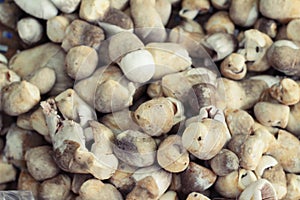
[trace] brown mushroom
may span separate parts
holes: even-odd
[[[227,149],[222,149],[215,157],[210,160],[210,165],[215,174],[216,174],[219,176],[225,176],[232,172],[237,170],[239,166],[239,160],[236,154],[231,151]]]
[[[240,0],[232,0],[230,5],[229,12],[231,18],[236,25],[239,25],[245,27],[253,26],[258,17],[259,12],[258,11],[258,0],[250,0],[246,1]]]

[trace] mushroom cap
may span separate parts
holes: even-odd
[[[184,18],[190,19],[194,19],[197,16],[198,12],[201,14],[207,13],[209,11],[210,7],[210,1],[208,0],[183,0],[181,5],[182,9],[179,11],[179,15]]]
[[[241,1],[236,1],[232,0],[230,5],[229,12],[231,18],[236,25],[239,25],[243,27],[248,27],[254,25],[254,24],[258,17],[259,12],[258,11],[258,4],[257,0]],[[243,9],[240,8],[243,7]]]
[[[54,5],[61,11],[65,13],[71,13],[75,11],[79,5],[81,1],[82,0],[51,0]]]
[[[19,21],[18,20],[17,27],[18,33],[23,42],[30,45],[37,42],[42,39],[43,33],[43,28],[39,21],[34,18],[30,17],[26,17],[28,18],[24,18]]]
[[[232,172],[233,171],[237,170],[239,166],[239,159],[236,154],[231,151],[227,149],[223,149],[210,161],[210,165],[213,171],[219,176],[225,176]]]
[[[189,159],[189,155],[182,145],[182,141],[180,136],[176,135],[172,135],[170,136],[169,136],[161,142],[157,152],[157,158],[158,164],[166,170],[173,173],[177,173],[183,171],[188,167]]]
[[[70,19],[67,18],[67,17],[60,15],[61,16],[56,16],[47,20],[47,25],[46,30],[48,38],[53,42],[57,43],[61,43],[63,41],[65,34],[65,32],[70,23]]]
[[[245,59],[243,55],[235,53],[232,53],[226,58],[222,61],[220,68],[222,75],[226,77],[234,80],[238,80],[242,79],[246,76],[247,70],[246,60]]]
[[[45,94],[51,90],[54,86],[56,82],[56,75],[55,70],[52,69],[47,67],[43,67],[45,68],[41,68],[38,70],[33,74],[25,78],[28,80],[28,81],[39,88],[41,94]]]
[[[234,24],[229,17],[229,16],[228,12],[224,11],[220,11],[215,13],[210,17],[205,25],[205,28],[208,34],[210,34],[218,32],[223,32],[231,34],[235,33],[234,32],[235,26]]]
[[[110,1],[108,0],[81,0],[81,3],[79,13],[80,18],[81,18],[89,22],[95,22],[100,20],[100,21],[104,19],[106,15],[109,10],[110,6]]]
[[[222,149],[226,142],[226,138],[227,129],[225,125],[221,122],[215,120],[209,119],[204,119],[200,122],[196,122],[189,124],[183,133],[182,138],[182,143],[185,148],[193,155],[200,159],[204,160],[208,160],[215,156],[218,152]]]
[[[259,199],[277,199],[276,191],[275,190],[271,183],[265,179],[260,179],[251,184],[243,191],[239,197],[239,200],[247,200],[252,198]]]

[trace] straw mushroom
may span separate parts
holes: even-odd
[[[0,164],[0,168],[1,172],[0,177],[0,184],[2,184],[10,182],[16,180],[17,174],[17,172],[13,165],[5,162],[4,163],[1,159]]]
[[[283,78],[279,83],[272,86],[269,91],[271,96],[281,103],[285,105],[293,105],[299,102],[300,96],[300,89],[298,84],[293,80],[289,78]]]
[[[300,41],[300,38],[297,33],[299,31],[300,27],[300,21],[299,19],[295,19],[293,20],[288,23],[286,31],[287,31],[287,38],[293,41],[298,42]]]
[[[63,174],[59,174],[59,175],[53,178],[46,180],[42,183],[41,183],[38,196],[39,196],[39,199],[60,200],[67,199],[67,198],[70,194],[71,188],[71,180],[67,175]]]
[[[34,18],[30,17],[26,17],[28,18],[24,18],[19,21],[18,20],[17,27],[18,33],[23,42],[30,45],[40,41],[43,35],[43,28],[39,21]]]
[[[95,49],[98,49],[102,40],[104,39],[104,35],[103,30],[99,27],[90,24],[82,20],[76,19],[68,26],[66,30],[64,39],[63,39],[61,47],[67,52],[68,51],[73,47],[81,45],[83,45],[91,47]]]
[[[205,30],[206,30],[208,34],[210,34],[218,32],[223,32],[231,34],[233,34],[235,29],[235,25],[234,24],[231,20],[229,16],[228,12],[224,11],[220,11],[218,12],[217,12],[211,16],[205,25]]]
[[[260,179],[251,184],[243,191],[239,197],[239,200],[247,200],[255,198],[256,199],[277,199],[276,191],[271,183],[265,179]]]
[[[24,170],[22,170],[18,178],[18,187],[17,185],[18,190],[25,191],[31,191],[31,192],[35,199],[37,200],[40,187],[40,182],[35,180],[30,174],[30,173]]]
[[[54,5],[61,11],[65,13],[70,13],[74,12],[77,8],[81,1],[82,0],[51,0]]]
[[[298,18],[300,17],[300,12],[298,8],[300,4],[300,2],[292,0],[275,0],[277,1],[269,0],[265,0],[263,1],[259,1],[259,10],[262,15],[266,17],[280,21],[282,23],[286,23],[293,19]]]
[[[147,89],[147,95],[152,98],[158,98],[163,96],[162,85],[161,86],[161,81],[157,81],[150,83]]]
[[[250,114],[243,110],[239,109],[230,109],[230,108],[224,110],[224,114],[226,119],[226,121],[228,128],[230,131],[231,135],[242,134],[250,134],[252,131],[254,127],[254,120]]]
[[[155,0],[144,1],[140,0],[131,0],[130,3],[130,9],[132,18],[134,22],[135,32],[144,43],[146,44],[150,42],[162,42],[166,40],[167,34],[161,18],[155,7]],[[147,8],[147,12],[143,12],[145,8]]]
[[[1,2],[0,7],[0,22],[4,25],[10,28],[15,29],[17,24],[17,22],[19,18],[22,13],[21,9],[13,2],[9,2],[5,1],[7,2]]]
[[[209,198],[202,194],[197,192],[193,192],[191,193],[187,196],[186,200],[211,200]]]
[[[34,85],[26,81],[23,81],[19,82],[14,82],[6,87],[2,89],[2,104],[4,112],[12,116],[16,116],[24,113],[27,112],[35,106],[40,100],[40,93],[38,88]]]
[[[158,164],[162,167],[167,171],[174,173],[177,173],[183,171],[188,167],[189,161],[189,157],[188,152],[184,148],[182,145],[182,141],[180,136],[176,135],[173,135],[169,136],[160,143],[157,153],[157,158]]]
[[[247,71],[247,67],[245,58],[243,55],[235,53],[233,53],[231,54],[223,60],[220,67],[222,75],[227,78],[229,78],[235,80],[239,80],[243,79],[246,75]]]
[[[256,0],[251,0],[244,2],[246,1],[238,0],[233,0],[230,5],[229,12],[231,18],[236,25],[239,25],[243,27],[248,27],[254,25],[254,24],[258,17],[258,3],[260,3]],[[243,7],[243,9],[240,8]]]
[[[231,0],[211,0],[211,2],[213,6],[214,7],[220,10],[225,10],[229,8],[230,6]]]
[[[129,1],[130,0],[110,0],[111,6],[113,8],[120,10],[124,10],[126,7]]]
[[[210,160],[210,165],[215,174],[216,174],[219,176],[225,176],[232,172],[237,170],[239,166],[239,160],[236,154],[231,151],[227,149],[222,149],[215,157]]]
[[[112,185],[111,184],[103,183],[102,181],[95,179],[90,179],[86,181],[85,181],[80,188],[79,193],[79,199],[82,200],[96,200],[98,199],[109,200],[113,199],[118,200],[123,200],[123,198],[119,191]]]
[[[204,14],[208,12],[210,8],[210,4],[209,0],[183,0],[182,3],[181,7],[182,7],[180,11],[179,10],[179,15],[184,18],[189,19],[193,19],[199,14],[197,13]]]
[[[15,0],[14,2],[23,10],[27,13],[35,17],[43,19],[49,19],[57,15],[58,11],[57,9],[50,0],[34,0],[33,2],[29,2],[25,0]]]
[[[153,200],[158,199],[159,196],[158,191],[159,193],[159,189],[153,177],[149,176],[146,177],[138,181],[132,191],[126,196],[126,200],[134,200],[140,198],[144,199]]]
[[[49,178],[52,178],[57,175],[60,171],[60,170],[53,159],[51,155],[52,153],[52,148],[49,146],[40,146],[38,147],[32,148],[26,151],[25,158],[26,161],[26,165],[30,174],[32,175],[34,179],[38,181],[42,181]]]
[[[60,15],[49,19],[48,21],[47,19],[46,32],[48,37],[52,42],[57,43],[61,43],[63,40],[65,36],[65,32],[70,23],[70,18],[69,20],[66,16]]]
[[[34,74],[31,74],[25,78],[29,81],[28,82],[38,87],[39,90],[41,94],[45,94],[49,92],[54,86],[56,81],[56,77],[55,70],[47,67],[46,67],[36,70]]]
[[[278,126],[282,128],[284,128],[287,126],[289,117],[290,109],[288,106],[280,104],[276,104],[267,102],[258,102],[254,107],[254,113],[257,120],[262,124],[268,126]]]
[[[269,19],[262,17],[258,19],[255,24],[254,27],[256,29],[263,33],[267,34],[269,37],[274,38],[276,37],[277,33],[277,25],[275,20]]]
[[[5,66],[5,68],[3,64],[3,67],[0,67],[0,78],[1,76],[0,83],[0,91],[1,91],[3,87],[7,86],[14,82],[18,82],[22,80],[21,79],[14,71],[9,69]]]
[[[210,170],[209,169],[197,164],[193,162],[190,162],[187,169],[179,175],[181,175],[181,181],[185,184],[183,184],[181,189],[184,194],[188,194],[192,192],[202,192],[207,189],[211,187],[213,185],[217,178],[216,174],[212,173],[214,172]]]
[[[158,13],[159,14],[161,19],[164,26],[166,26],[168,22],[171,15],[172,9],[172,5],[170,1],[171,0],[156,0],[155,4],[155,8]]]
[[[89,22],[93,22],[101,20],[103,20],[109,9],[110,5],[110,1],[108,0],[81,0],[81,3],[79,13],[80,18],[81,18]]]
[[[299,175],[293,174],[288,174],[286,175],[287,181],[287,196],[286,194],[285,198],[287,200],[299,199],[300,197],[300,179]]]
[[[154,139],[148,135],[139,131],[127,130],[117,135],[113,149],[114,153],[118,158],[119,159],[127,164],[134,166],[141,167],[149,166],[153,164],[155,160],[155,158],[156,144]]]
[[[296,104],[295,105],[290,107],[290,111],[287,127],[286,127],[288,131],[292,132],[294,135],[299,136],[300,134],[299,120],[300,118],[299,116],[300,112],[300,102]]]
[[[45,117],[43,111],[41,107],[31,113],[29,117],[29,122],[33,130],[34,130],[45,137],[48,137],[49,135],[49,131],[47,126]]]

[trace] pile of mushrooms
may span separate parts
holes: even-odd
[[[140,200],[212,200],[229,199],[250,200],[254,199],[287,200],[300,200],[300,86],[300,0],[292,0],[116,0],[2,0],[0,6],[0,191],[30,191],[35,199],[48,200]]]

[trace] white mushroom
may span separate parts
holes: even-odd
[[[259,200],[268,199],[277,199],[276,191],[275,190],[271,183],[265,179],[260,179],[251,184],[243,191],[239,197],[239,200],[246,200],[255,199]]]
[[[77,8],[81,1],[82,0],[51,0],[54,5],[61,11],[65,13],[70,13],[74,12]]]
[[[47,20],[47,24],[46,31],[48,37],[51,41],[56,43],[60,43],[63,41],[65,34],[65,32],[70,23],[70,19],[67,18],[67,17],[60,15],[61,16],[56,16]]]
[[[24,18],[19,21],[18,20],[17,27],[18,33],[23,42],[30,45],[39,41],[40,41],[43,35],[43,28],[39,21],[38,22],[35,18],[29,17],[25,18]]]
[[[103,20],[109,9],[110,5],[110,1],[108,0],[81,0],[81,3],[79,13],[80,18],[90,22],[94,22],[100,20],[100,21]]]

